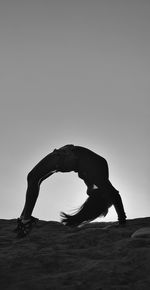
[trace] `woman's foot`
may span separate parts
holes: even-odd
[[[19,238],[23,238],[23,237],[27,236],[32,229],[33,225],[35,225],[37,223],[38,219],[34,217],[31,216],[31,218],[27,220],[21,219],[23,218],[18,218],[17,221],[17,228],[13,231],[17,233],[17,237]]]

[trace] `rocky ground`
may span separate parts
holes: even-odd
[[[16,220],[0,220],[0,290],[58,290],[106,290],[113,289],[150,290],[150,236],[133,238],[131,236],[135,231],[142,227],[146,227],[150,226],[150,218],[137,218],[139,219],[127,220],[127,227],[116,227],[114,223],[92,223],[84,226],[78,229],[70,229],[57,222],[50,221],[48,222],[40,220],[29,236],[23,239],[17,239],[13,230],[16,224]]]

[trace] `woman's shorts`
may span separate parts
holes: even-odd
[[[66,145],[58,149],[55,149],[51,154],[55,156],[57,161],[56,168],[56,170],[62,172],[66,172],[75,171],[77,166],[77,161],[78,159],[75,152],[74,148],[75,146],[71,144],[72,145]]]

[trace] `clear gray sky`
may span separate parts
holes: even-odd
[[[69,143],[88,147],[107,159],[110,169],[110,180],[119,191],[123,199],[128,218],[149,216],[150,195],[149,190],[149,155],[150,139],[149,135],[150,111],[150,1],[146,0],[75,0],[0,0],[0,128],[1,132],[0,169],[1,180],[0,197],[0,218],[15,218],[19,216],[24,204],[26,185],[26,175],[38,161],[54,149]],[[86,199],[86,188],[82,180],[78,179],[76,173],[59,173],[43,182],[39,199],[33,214],[41,219],[50,220],[59,220],[59,212],[74,209]],[[106,220],[116,220],[116,214],[112,208]]]

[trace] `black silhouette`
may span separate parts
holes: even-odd
[[[79,178],[83,179],[87,187],[87,193],[89,196],[85,202],[74,215],[68,215],[64,213],[61,213],[62,219],[62,223],[69,226],[76,226],[93,220],[101,215],[106,216],[109,207],[114,205],[118,216],[119,224],[125,224],[126,220],[126,216],[124,210],[122,201],[118,191],[113,187],[109,180],[109,173],[107,161],[102,157],[90,150],[86,148],[79,146],[67,145],[55,150],[49,154],[36,165],[28,175],[27,179],[28,185],[26,196],[26,200],[24,208],[20,218],[18,220],[18,232],[22,230],[21,236],[26,235],[31,228],[33,223],[37,220],[31,216],[38,196],[41,183],[47,178],[53,174],[57,172],[68,172],[73,171],[78,173]]]

